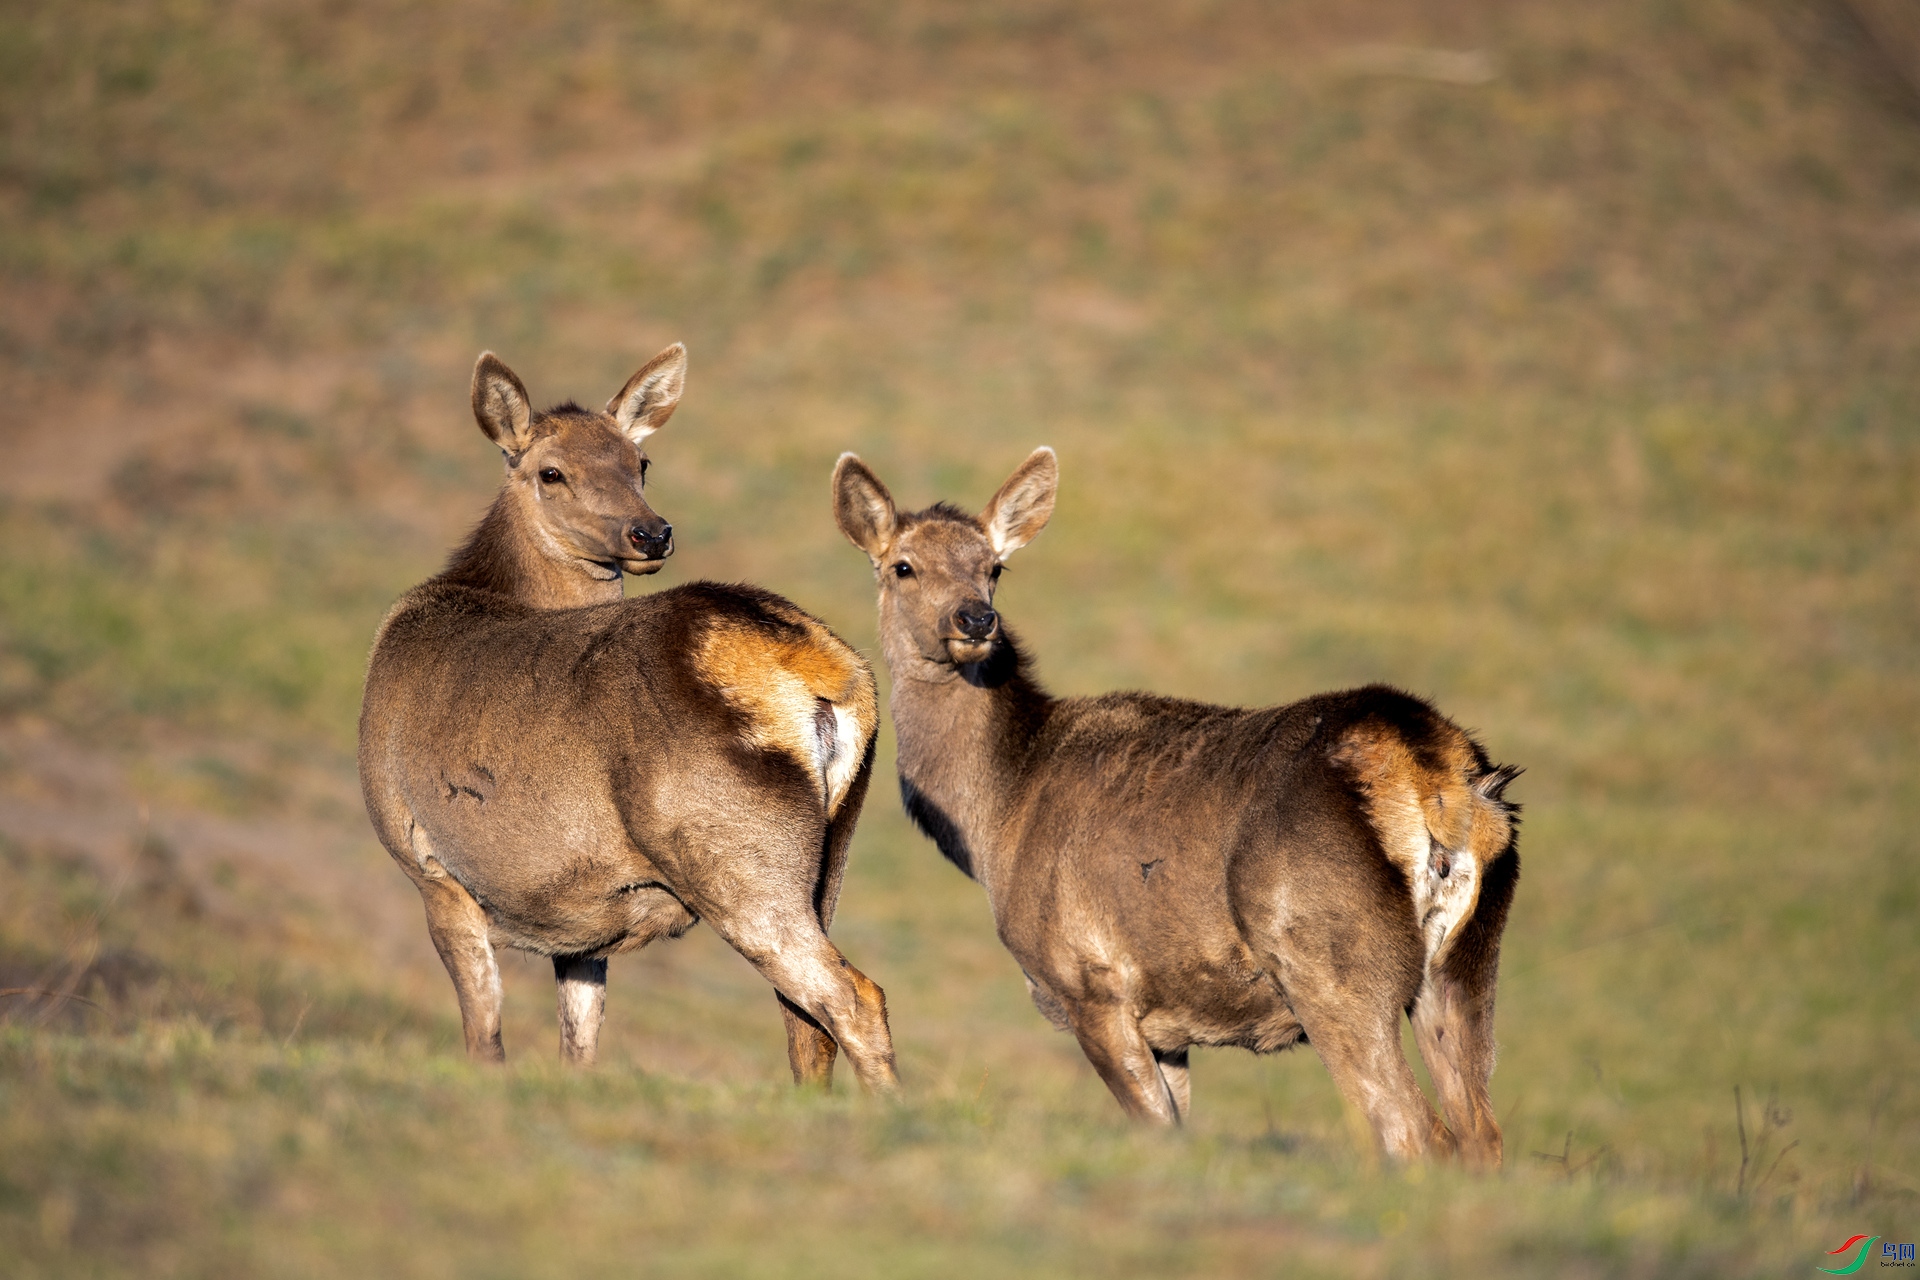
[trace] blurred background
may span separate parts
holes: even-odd
[[[0,8],[0,1208],[0,1255],[10,1276],[400,1276],[1133,1274],[1720,1276],[1803,1274],[1850,1234],[1920,1235],[1920,12],[1907,0],[1603,0],[701,3],[190,0],[78,5],[19,0]],[[559,1071],[547,962],[507,958],[507,1070],[473,1070],[413,891],[367,830],[351,759],[365,651],[386,605],[437,566],[492,498],[500,467],[465,406],[475,354],[496,349],[541,400],[600,403],[673,339],[692,352],[685,406],[653,444],[652,501],[680,532],[678,555],[639,591],[702,577],[758,581],[813,610],[876,660],[871,571],[833,529],[826,480],[841,449],[862,452],[904,502],[979,505],[1036,444],[1060,450],[1063,497],[1050,529],[1015,560],[999,601],[1060,694],[1128,687],[1250,705],[1378,679],[1427,695],[1525,774],[1524,875],[1506,938],[1495,1093],[1510,1157],[1501,1177],[1376,1168],[1313,1053],[1196,1055],[1194,1124],[1178,1135],[1131,1131],[1078,1053],[1031,1009],[979,893],[903,822],[887,728],[835,934],[889,994],[908,1103],[793,1096],[771,991],[706,930],[614,961],[601,1071]]]

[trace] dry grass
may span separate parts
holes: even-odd
[[[1846,10],[1806,0],[1346,6],[918,5],[287,4],[15,6],[0,16],[0,359],[13,397],[0,493],[0,989],[0,1092],[0,1253],[18,1275],[759,1273],[1758,1275],[1796,1271],[1854,1232],[1911,1237],[1920,1207],[1915,851],[1920,793],[1920,110]],[[911,1097],[899,1108],[789,1095],[770,993],[704,931],[615,964],[607,1069],[581,1080],[558,1073],[541,967],[509,966],[508,1071],[471,1072],[425,932],[353,908],[354,894],[408,894],[352,811],[350,751],[364,645],[387,600],[432,567],[490,493],[493,465],[461,408],[472,354],[496,347],[545,399],[600,397],[673,337],[693,350],[690,399],[656,447],[656,502],[683,535],[667,577],[746,577],[786,592],[871,648],[871,583],[830,525],[824,481],[840,449],[859,449],[907,501],[978,501],[1037,442],[1060,449],[1066,485],[1053,527],[1015,562],[1002,602],[1062,692],[1129,686],[1248,703],[1378,678],[1428,693],[1527,773],[1526,873],[1507,939],[1496,1094],[1513,1159],[1500,1179],[1372,1169],[1312,1055],[1200,1057],[1195,1125],[1180,1136],[1130,1132],[1074,1049],[1031,1012],[981,902],[875,789],[836,933],[889,993]],[[111,764],[116,782],[82,794],[37,743]]]

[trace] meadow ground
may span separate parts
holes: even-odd
[[[217,0],[73,7],[28,0],[0,14],[0,739],[0,1262],[7,1276],[890,1275],[1764,1276],[1809,1274],[1847,1236],[1920,1233],[1920,104],[1888,5],[1817,0],[1287,4],[867,3],[809,5]],[[653,502],[680,530],[680,553],[645,589],[698,577],[750,579],[792,596],[872,651],[870,571],[832,528],[825,481],[839,450],[860,450],[905,500],[977,503],[1037,443],[1060,450],[1064,493],[1053,526],[1015,560],[1000,599],[1057,692],[1129,687],[1250,704],[1376,679],[1426,693],[1525,774],[1524,876],[1505,941],[1496,1096],[1510,1159],[1498,1177],[1377,1166],[1313,1055],[1198,1054],[1193,1125],[1174,1134],[1129,1129],[1074,1047],[1033,1012],[978,893],[905,824],[892,797],[888,732],[835,934],[889,993],[907,1099],[793,1094],[771,992],[706,930],[614,962],[602,1069],[559,1070],[545,962],[508,960],[507,1069],[472,1069],[412,891],[365,829],[350,759],[365,645],[389,600],[432,569],[489,498],[498,466],[464,409],[473,355],[496,348],[544,400],[598,401],[673,338],[692,349],[688,400],[654,447]]]

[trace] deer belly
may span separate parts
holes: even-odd
[[[632,846],[610,798],[550,776],[524,786],[481,766],[458,770],[434,769],[410,797],[414,819],[431,839],[420,843],[484,906],[497,943],[552,954],[581,954],[628,947],[653,936],[683,932],[695,919],[659,881],[656,871]]]
[[[1300,1023],[1265,972],[1251,965],[1246,969],[1191,970],[1182,974],[1177,984],[1163,984],[1156,993],[1161,1001],[1144,1012],[1141,1021],[1142,1034],[1154,1048],[1177,1049],[1188,1045],[1233,1046],[1266,1053],[1297,1043],[1302,1031]]]
[[[1079,1001],[1122,1005],[1136,1011],[1144,1038],[1156,1049],[1175,1050],[1191,1045],[1236,1046],[1266,1053],[1298,1042],[1302,1028],[1269,971],[1240,939],[1224,903],[1205,903],[1192,910],[1143,910],[1137,915],[1089,910],[1085,902],[1071,898],[1056,903],[1050,921],[1081,920],[1086,925],[1070,938],[1055,928],[1032,938],[1002,934],[1026,973],[1035,1005],[1059,1026]]]
[[[523,898],[503,907],[489,907],[490,932],[494,943],[546,954],[604,956],[636,949],[659,937],[679,937],[699,920],[665,885],[613,876],[571,892],[546,898]]]

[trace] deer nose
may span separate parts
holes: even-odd
[[[954,615],[955,624],[968,640],[982,640],[992,637],[997,627],[997,614],[990,606],[962,606]]]
[[[627,533],[628,541],[647,559],[662,558],[670,552],[673,530],[671,524],[656,520],[657,529],[649,529],[648,522],[638,521],[629,526]]]

